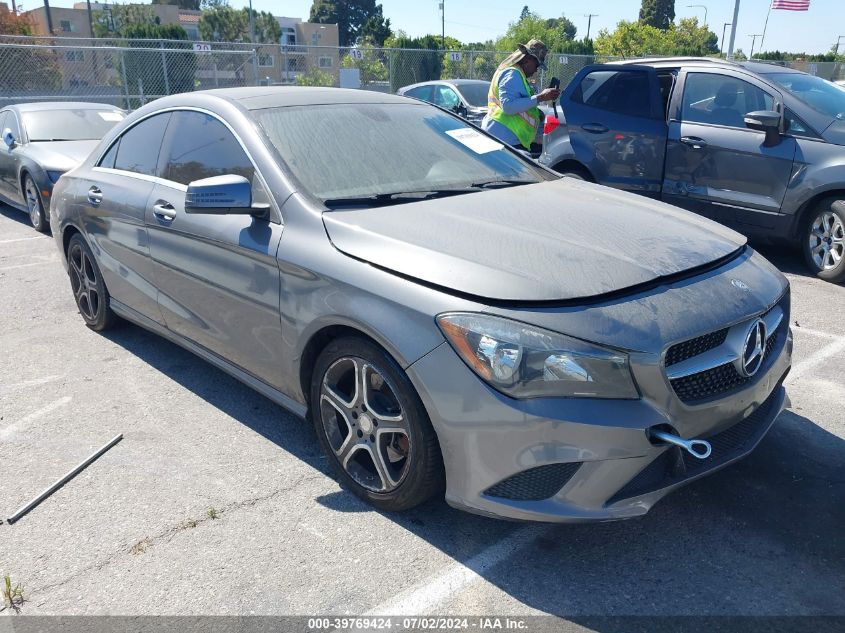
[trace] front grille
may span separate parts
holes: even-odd
[[[486,490],[484,495],[514,500],[540,500],[547,499],[555,495],[572,477],[580,466],[582,462],[568,463],[548,464],[523,471],[503,480]]]
[[[672,387],[679,398],[686,403],[707,399],[736,389],[743,386],[749,382],[750,378],[744,377],[739,374],[731,362],[706,371],[670,381]]]
[[[610,499],[606,505],[611,505],[621,500],[639,496],[682,482],[716,468],[747,452],[759,441],[769,428],[780,393],[780,384],[771,394],[754,412],[736,424],[718,433],[705,438],[712,444],[712,454],[708,459],[700,460],[676,446],[670,447],[644,469]]]
[[[788,290],[778,303],[783,315],[779,325],[773,332],[769,332],[766,342],[763,364],[753,378],[748,378],[741,375],[731,362],[702,371],[698,373],[670,380],[670,384],[680,400],[687,404],[694,404],[718,397],[724,397],[746,386],[767,371],[771,366],[773,356],[784,342],[789,323],[790,294]],[[667,368],[682,361],[692,358],[717,347],[726,341],[730,328],[726,328],[671,346],[667,352],[665,362]],[[763,315],[764,320],[771,310]]]
[[[728,328],[727,328],[673,345],[667,352],[665,363],[667,367],[704,353],[719,346],[724,343],[728,333]]]

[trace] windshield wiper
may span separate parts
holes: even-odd
[[[479,190],[478,186],[477,187],[456,188],[410,191],[404,191],[376,194],[368,196],[358,196],[324,199],[323,204],[330,208],[336,208],[348,206],[385,206],[420,201],[449,196],[475,192]]]
[[[523,185],[530,184],[537,184],[539,181],[524,179],[496,179],[494,180],[484,181],[470,184],[470,187],[479,189],[500,188]]]

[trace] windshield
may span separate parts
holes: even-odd
[[[540,182],[543,172],[504,148],[500,143],[470,127],[461,120],[425,104],[340,104],[302,107],[279,107],[256,111],[254,115],[294,175],[311,194],[322,200],[465,188],[495,181]]]
[[[457,87],[467,102],[474,107],[487,107],[488,101],[489,84],[486,83],[482,84],[462,84]]]
[[[769,75],[771,78],[796,97],[817,111],[840,120],[845,119],[845,89],[821,78],[804,74],[790,73],[777,73]]]
[[[68,140],[99,140],[117,123],[123,119],[125,115],[118,110],[73,109],[25,112],[21,115],[30,142]]]

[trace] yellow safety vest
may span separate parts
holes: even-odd
[[[513,132],[524,147],[529,150],[536,136],[538,127],[542,119],[542,114],[538,107],[534,107],[527,111],[511,115],[504,112],[499,97],[499,79],[502,72],[513,67],[519,74],[523,82],[526,92],[529,97],[533,94],[527,79],[519,66],[512,66],[498,69],[493,78],[488,95],[488,114],[489,118],[500,123]]]

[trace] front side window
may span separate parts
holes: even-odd
[[[142,121],[127,131],[120,139],[115,160],[114,167],[116,169],[156,176],[156,168],[164,134],[170,117],[170,112],[150,117]]]
[[[23,121],[30,142],[49,141],[99,140],[119,122],[126,116],[118,110],[76,109],[65,110],[41,110],[22,113]]]
[[[400,193],[441,191],[447,189],[465,189],[472,185],[502,181],[537,182],[545,179],[541,171],[507,149],[500,143],[469,126],[461,119],[422,103],[404,104],[344,104],[298,107],[279,107],[257,110],[253,114],[288,168],[307,192],[322,200],[357,197],[390,196]]]
[[[435,104],[448,109],[454,109],[458,107],[460,103],[460,100],[457,94],[450,88],[446,86],[437,86],[435,94]]]
[[[589,106],[629,116],[644,117],[651,117],[649,74],[644,71],[613,71],[603,70],[590,73],[584,77],[572,96],[573,101]]]
[[[215,176],[231,174],[243,176],[253,183],[254,168],[250,160],[237,140],[225,125],[215,118],[204,113],[183,111],[174,113],[174,119],[169,129],[163,153],[162,178],[185,185],[191,182]]]
[[[14,112],[10,111],[5,111],[0,117],[0,134],[7,128],[11,130],[16,142],[21,143],[21,135],[16,116]]]
[[[762,110],[772,111],[774,107],[774,98],[763,90],[746,81],[725,75],[701,73],[692,73],[687,76],[684,89],[682,121],[745,128],[744,118],[747,113]]]

